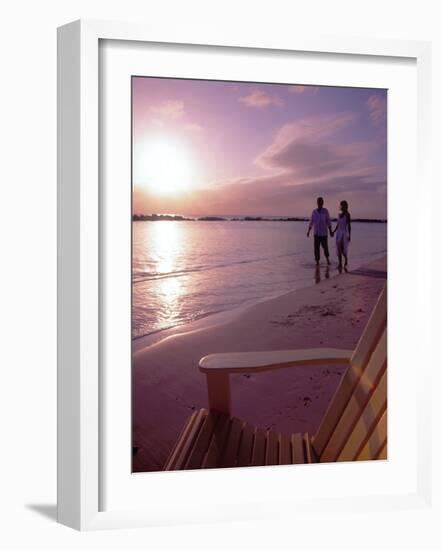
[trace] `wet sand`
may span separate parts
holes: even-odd
[[[230,316],[221,316],[219,325],[212,317],[206,324],[200,323],[189,331],[172,335],[152,345],[142,347],[139,342],[134,349],[133,374],[133,412],[135,453],[133,467],[136,472],[161,470],[186,420],[193,410],[207,406],[205,377],[198,369],[199,358],[210,353],[327,347],[354,348],[386,280],[386,257],[348,273],[339,274],[335,266],[331,266],[329,279],[324,278],[315,286],[294,291],[255,305]],[[260,426],[288,432],[305,431],[314,434],[345,369],[335,365],[305,368],[283,369],[274,372],[231,376],[233,414]],[[321,265],[321,277],[325,272],[325,267]]]

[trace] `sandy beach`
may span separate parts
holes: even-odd
[[[330,277],[311,287],[294,291],[252,306],[231,317],[223,316],[217,325],[213,319],[189,331],[174,334],[160,341],[144,347],[138,342],[134,347],[133,370],[133,418],[135,450],[133,468],[135,472],[161,470],[186,420],[193,410],[207,406],[205,377],[198,369],[199,358],[210,353],[326,347],[353,348],[357,342],[386,279],[386,257],[361,268],[340,275],[334,265],[330,271]],[[321,367],[307,367],[250,375],[236,375],[231,377],[233,414],[260,426],[288,432],[305,431],[314,434],[344,371],[344,367],[325,365]]]

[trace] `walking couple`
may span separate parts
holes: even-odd
[[[317,207],[312,213],[308,230],[307,237],[309,237],[312,227],[314,236],[314,252],[316,263],[319,266],[320,254],[320,247],[322,246],[328,265],[330,265],[328,245],[328,231],[332,238],[336,233],[336,249],[338,257],[338,269],[342,271],[342,261],[344,257],[344,269],[347,270],[348,260],[348,244],[351,239],[351,218],[348,209],[348,203],[344,199],[340,203],[340,210],[335,229],[333,231],[330,216],[328,211],[324,206],[324,199],[320,196],[317,200]]]

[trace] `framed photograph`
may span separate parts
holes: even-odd
[[[133,472],[286,465],[387,458],[387,89],[132,76],[132,306]]]
[[[356,505],[365,511],[426,506],[431,496],[427,391],[432,352],[424,335],[431,295],[423,266],[430,266],[429,249],[421,244],[426,221],[405,222],[417,201],[428,198],[429,44],[423,43],[339,38],[329,39],[282,38],[278,44],[246,43],[233,36],[207,43],[202,37],[160,37],[141,27],[124,24],[80,21],[59,28],[58,93],[59,115],[59,316],[58,521],[81,530],[307,514],[332,506],[342,513]],[[405,294],[409,315],[400,313]]]

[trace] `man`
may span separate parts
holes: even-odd
[[[329,232],[331,237],[333,237],[330,216],[328,210],[323,207],[324,203],[324,199],[320,196],[317,200],[317,209],[313,210],[307,234],[308,238],[313,226],[314,233],[314,252],[316,263],[319,266],[320,254],[320,247],[322,246],[328,265],[330,265],[328,245],[327,229]]]

